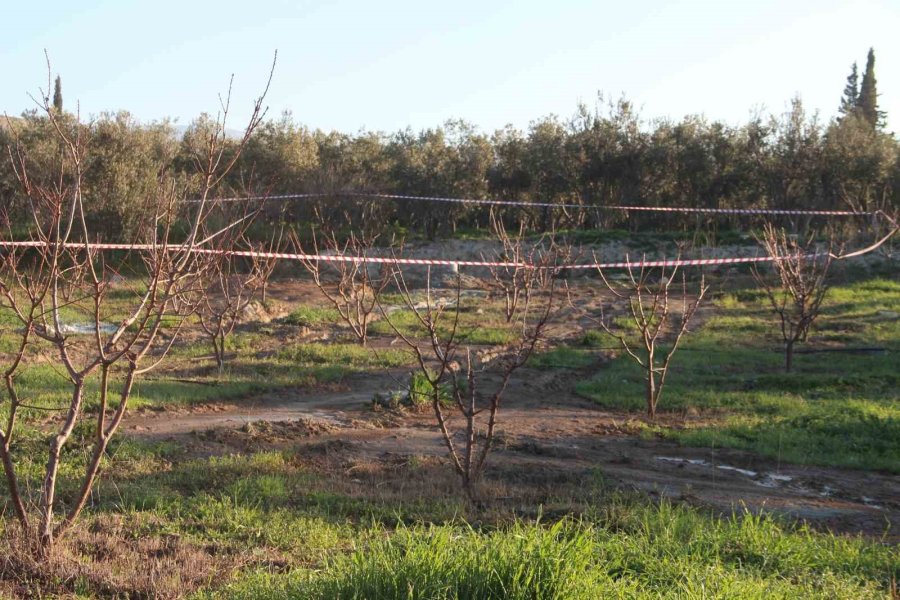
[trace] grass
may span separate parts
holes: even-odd
[[[875,469],[900,473],[900,405],[896,391],[900,386],[900,375],[896,368],[896,354],[900,349],[900,321],[890,315],[900,299],[900,283],[878,279],[835,288],[829,293],[824,314],[808,346],[834,345],[847,346],[883,346],[887,351],[879,354],[798,354],[794,373],[784,373],[776,327],[759,294],[751,291],[726,295],[716,300],[720,311],[686,339],[676,356],[659,407],[664,411],[699,410],[705,417],[699,425],[676,429],[659,428],[660,433],[687,445],[733,447],[792,462]],[[610,408],[643,410],[642,390],[643,374],[627,357],[619,356],[608,368],[575,387],[580,394]]]
[[[592,499],[580,517],[548,522],[533,520],[470,525],[460,519],[465,510],[437,505],[389,505],[377,499],[353,498],[326,491],[320,478],[305,471],[288,451],[176,461],[179,451],[167,446],[144,449],[130,445],[116,455],[128,464],[116,484],[116,500],[101,490],[99,510],[122,509],[143,527],[139,535],[180,535],[200,544],[211,542],[264,556],[268,548],[284,553],[292,567],[285,573],[258,566],[249,567],[223,588],[203,591],[196,598],[244,599],[347,598],[597,598],[602,597],[881,598],[900,571],[900,548],[858,538],[832,535],[787,525],[772,517],[739,512],[729,517],[717,517],[687,506],[649,503],[637,496],[599,494]]]
[[[361,346],[357,344],[341,343],[303,343],[285,348],[278,352],[279,358],[300,364],[315,365],[334,365],[356,368],[384,367],[398,367],[411,364],[413,357],[410,352],[398,349],[374,349]]]
[[[567,346],[560,346],[550,350],[534,354],[528,361],[528,366],[539,369],[579,369],[588,367],[597,362],[596,354],[581,348],[574,348]]]
[[[754,240],[753,233],[745,230],[720,230],[716,234],[699,232],[693,230],[671,231],[630,231],[619,229],[590,229],[584,230],[579,229],[559,232],[558,233],[573,244],[601,244],[615,242],[625,244],[633,251],[644,251],[649,255],[653,255],[665,249],[674,250],[677,243],[686,243],[702,246],[710,246],[736,244],[746,244]]]
[[[377,486],[363,487],[371,492],[351,496],[333,489],[324,476],[310,473],[291,449],[195,458],[172,442],[142,443],[118,440],[111,451],[110,477],[101,480],[84,525],[86,531],[101,530],[115,512],[123,521],[125,544],[155,539],[176,540],[179,547],[203,548],[218,556],[240,555],[242,567],[181,590],[197,600],[374,598],[423,599],[466,598],[820,598],[882,598],[900,572],[899,548],[856,537],[836,536],[786,524],[770,516],[742,513],[722,518],[688,506],[649,502],[639,496],[610,493],[583,484],[584,502],[574,516],[547,520],[473,514],[460,497],[398,503],[377,496]],[[70,464],[59,491],[64,500],[72,495],[81,464]],[[114,592],[80,580],[85,597],[112,596]],[[94,560],[90,545],[73,545],[70,550],[81,562]]]
[[[304,305],[297,308],[287,315],[284,320],[288,324],[296,326],[306,326],[308,327],[326,324],[335,324],[342,321],[338,312],[335,308],[317,307]]]
[[[497,529],[477,529],[464,524],[402,526],[386,535],[369,535],[371,541],[348,554],[336,554],[319,569],[299,569],[285,575],[251,573],[217,593],[204,593],[203,598],[319,599],[346,598],[423,599],[527,599],[658,598],[881,598],[900,565],[897,550],[858,540],[822,535],[803,529],[789,531],[768,517],[744,514],[724,519],[710,518],[694,510],[665,503],[658,506],[615,501],[593,517],[552,523],[520,522]]]
[[[819,532],[765,515],[743,513],[719,516],[694,508],[612,493],[587,481],[572,483],[572,490],[546,492],[552,518],[523,518],[519,500],[480,512],[429,475],[447,467],[410,463],[376,475],[338,455],[334,474],[310,471],[331,452],[323,446],[310,462],[296,445],[262,450],[249,443],[233,455],[197,456],[196,446],[167,442],[143,443],[116,437],[88,510],[67,551],[82,566],[103,562],[122,579],[184,547],[206,557],[237,557],[182,583],[165,578],[177,593],[199,599],[452,598],[885,598],[900,573],[900,551],[895,544]],[[784,375],[772,322],[759,294],[747,290],[719,296],[716,313],[684,341],[660,404],[663,411],[697,410],[700,417],[679,428],[656,428],[657,433],[689,445],[735,447],[784,460],[900,472],[900,412],[895,354],[900,348],[900,322],[896,318],[900,284],[879,278],[833,289],[811,345],[883,345],[889,352],[875,355],[797,355],[797,372]],[[297,343],[260,333],[239,333],[233,340],[239,356],[227,363],[224,377],[201,376],[192,382],[179,377],[208,353],[203,342],[178,347],[170,370],[136,384],[134,405],[164,405],[243,396],[255,390],[332,381],[352,372],[409,366],[410,354],[393,348],[377,351],[346,343]],[[642,372],[620,356],[577,389],[603,406],[642,411]],[[34,422],[43,412],[27,418],[13,448],[27,490],[38,491],[46,452],[46,436]],[[120,587],[65,572],[47,574],[44,591],[86,597],[152,597],[154,588]],[[588,331],[572,346],[560,346],[532,357],[535,368],[585,368],[594,364],[597,348],[613,344],[604,336]],[[19,388],[40,406],[53,407],[65,399],[65,377],[46,363],[36,363],[21,373]],[[72,499],[85,462],[84,443],[91,435],[91,421],[77,428],[60,472],[59,495],[63,503]],[[474,340],[500,339],[509,332],[493,309],[466,305],[461,317]],[[140,550],[149,539],[159,541],[157,554],[134,552],[147,563],[119,564],[116,551],[103,554],[93,538],[114,522],[119,542]],[[11,528],[4,487],[0,489],[0,541]],[[412,315],[398,310],[398,323],[415,331]],[[398,492],[407,486],[425,490],[421,496]],[[297,320],[324,318],[307,311]]]
[[[465,299],[463,307],[459,314],[459,322],[456,333],[459,341],[464,344],[481,345],[501,345],[513,341],[516,333],[513,326],[509,325],[500,316],[498,309],[483,310],[475,301]],[[388,316],[370,324],[370,333],[391,336],[395,335],[395,328],[408,337],[424,337],[425,330],[413,311],[408,309],[402,309],[391,312]],[[451,306],[443,310],[443,315],[437,319],[437,328],[439,336],[444,339],[451,334],[455,312]]]
[[[134,538],[173,537],[193,546],[217,547],[216,553],[240,552],[248,566],[234,573],[227,585],[208,586],[196,592],[195,599],[468,598],[816,598],[882,598],[900,571],[900,548],[875,541],[817,532],[802,526],[790,526],[772,517],[739,512],[721,518],[694,508],[667,503],[651,504],[639,496],[590,491],[581,515],[548,521],[516,519],[467,524],[464,504],[392,504],[374,497],[351,497],[330,490],[325,480],[305,470],[289,449],[186,460],[180,447],[164,444],[148,446],[125,441],[115,451],[116,481],[103,481],[89,519],[103,519],[108,510],[123,513]],[[274,567],[267,561],[274,551],[280,557]]]
[[[253,394],[285,387],[312,387],[341,380],[356,371],[404,366],[411,362],[410,353],[397,349],[374,350],[349,343],[318,343],[289,345],[273,352],[264,350],[272,345],[273,335],[244,331],[235,333],[227,339],[227,357],[223,373],[219,375],[214,368],[208,341],[203,337],[175,344],[163,368],[136,379],[129,403],[130,409],[154,407],[183,406],[239,399]],[[71,384],[62,367],[52,360],[37,357],[52,351],[47,344],[39,344],[29,349],[29,358],[17,374],[16,383],[20,399],[37,409],[23,408],[20,413],[23,420],[39,420],[47,416],[47,411],[59,410],[67,404],[71,393]],[[87,379],[86,406],[89,412],[97,405],[98,379],[96,373]],[[0,354],[16,349],[16,334],[9,329],[0,333]],[[111,391],[118,391],[121,378],[114,372]],[[0,402],[0,416],[4,416],[5,406]],[[0,311],[0,319],[7,319],[8,314]]]
[[[322,355],[317,362],[312,360],[303,362],[275,357],[263,359],[240,359],[227,362],[222,376],[212,375],[204,377],[192,374],[184,378],[164,372],[150,374],[136,380],[129,401],[129,409],[196,405],[214,401],[227,401],[282,387],[310,387],[340,380],[356,369],[379,366],[374,357],[367,363],[360,358],[345,364],[338,361],[347,360],[347,355],[336,354],[331,364]],[[71,384],[55,364],[32,364],[22,369],[16,379],[19,396],[35,409],[22,408],[20,414],[25,421],[44,419],[50,411],[58,410],[67,405],[71,391]],[[87,380],[86,397],[86,408],[89,412],[97,406],[98,378],[95,373]],[[120,389],[121,378],[114,374],[110,389],[113,394]],[[394,353],[386,353],[390,364],[398,362],[400,358]],[[0,404],[0,415],[4,414],[5,407]]]
[[[316,499],[307,493],[313,478],[292,464],[290,456],[277,452],[261,452],[244,456],[228,456],[179,461],[178,466],[162,473],[147,472],[160,461],[133,464],[129,475],[117,483],[117,506],[132,515],[144,515],[145,534],[157,534],[167,531],[175,531],[199,542],[214,541],[221,546],[235,549],[253,547],[274,549],[303,560],[323,557],[327,551],[337,549],[348,543],[349,526],[330,522],[325,512],[309,508]]]

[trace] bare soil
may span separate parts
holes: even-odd
[[[560,495],[583,493],[588,482],[602,481],[604,486],[643,491],[653,497],[674,499],[728,514],[734,510],[766,511],[841,533],[859,533],[896,541],[900,536],[889,524],[900,522],[900,477],[874,472],[788,464],[733,450],[685,448],[666,440],[637,435],[640,424],[634,414],[603,410],[572,393],[573,372],[520,370],[506,395],[500,416],[496,448],[489,460],[489,480],[485,483],[495,498],[526,504],[526,500],[545,502]],[[233,404],[213,404],[179,411],[145,412],[130,415],[123,426],[129,436],[176,440],[193,454],[205,455],[290,447],[314,469],[333,479],[347,493],[363,495],[388,491],[393,499],[453,492],[452,471],[444,462],[447,451],[430,411],[378,411],[370,403],[374,392],[397,389],[405,374],[396,371],[349,377],[340,389],[325,391],[291,390],[265,394]],[[659,419],[683,424],[703,417],[663,414]]]

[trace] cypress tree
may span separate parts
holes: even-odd
[[[851,72],[847,79],[847,83],[844,90],[839,109],[840,113],[846,116],[855,112],[859,98],[859,88],[857,63],[855,61],[852,65]]]
[[[876,80],[874,72],[874,65],[875,61],[874,50],[870,48],[867,58],[866,66],[859,92],[857,103],[859,113],[863,118],[867,122],[874,128],[881,126],[884,114],[878,110],[877,99],[877,91]]]
[[[58,113],[62,113],[63,109],[63,102],[61,86],[61,79],[58,75],[55,80],[53,100],[53,107]]]

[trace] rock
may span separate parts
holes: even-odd
[[[241,314],[241,321],[248,322],[253,322],[268,323],[272,321],[272,316],[263,304],[257,301],[252,301],[245,306]]]

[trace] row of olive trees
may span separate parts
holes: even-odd
[[[245,146],[219,192],[238,195],[252,189],[273,193],[362,190],[421,195],[496,197],[524,202],[579,203],[589,206],[620,204],[722,208],[746,207],[877,210],[898,206],[898,140],[852,114],[826,124],[807,114],[798,99],[783,116],[755,117],[740,127],[689,116],[679,121],[646,121],[626,101],[581,108],[568,120],[551,117],[535,120],[526,131],[509,127],[487,135],[461,120],[419,132],[345,134],[306,129],[288,115],[262,123],[256,136]],[[126,113],[103,115],[82,127],[95,149],[85,166],[83,187],[91,202],[86,218],[109,238],[134,229],[160,172],[168,172],[195,195],[200,189],[191,161],[190,146],[214,124],[208,116],[197,120],[179,137],[169,122],[142,126]],[[489,227],[489,211],[483,207],[364,199],[337,195],[288,203],[287,217],[294,222],[312,222],[321,217],[337,225],[349,210],[355,223],[367,223],[371,234],[412,229],[431,237],[463,227]],[[656,227],[698,226],[696,217],[626,214],[593,210],[535,209],[507,209],[501,216],[509,223],[525,222],[532,230],[603,226]],[[12,128],[27,151],[49,166],[60,157],[51,122],[37,111],[0,130],[0,136],[10,137]],[[25,201],[8,166],[0,166],[0,204],[10,207],[12,219],[23,219]],[[61,112],[57,120],[75,125],[75,116]],[[239,140],[225,139],[226,151],[233,152]],[[52,179],[53,168],[33,175]]]

